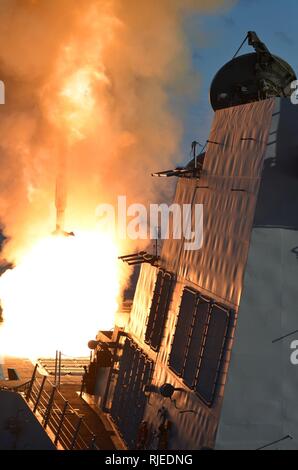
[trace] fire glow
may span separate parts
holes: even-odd
[[[75,146],[84,141],[88,142],[96,124],[98,130],[102,122],[101,106],[104,101],[103,90],[108,84],[101,61],[101,49],[105,43],[105,34],[101,32],[101,42],[96,36],[99,32],[100,26],[107,17],[98,9],[96,13],[95,29],[82,52],[81,37],[62,45],[52,74],[40,93],[44,113],[54,133],[54,157],[57,165],[56,176],[56,207],[57,211],[55,236],[33,240],[31,248],[17,256],[14,268],[6,272],[0,279],[0,295],[4,316],[4,324],[0,331],[1,353],[25,356],[33,358],[43,355],[54,356],[56,348],[66,355],[88,355],[87,342],[94,337],[99,329],[110,329],[114,326],[115,316],[120,288],[120,274],[118,268],[117,247],[108,234],[94,230],[81,232],[76,229],[75,236],[69,236],[64,230],[64,214],[67,208],[67,195],[68,163],[75,152]],[[79,210],[79,217],[85,219],[88,206],[92,207],[92,200],[85,199]],[[92,1],[91,6],[82,22],[86,21],[95,12]],[[72,220],[69,224],[71,230],[79,225]],[[85,160],[82,154],[77,155],[82,161],[82,167]],[[92,227],[95,221],[89,220],[88,225]],[[38,225],[42,225],[46,221],[41,219]],[[49,205],[52,194],[48,194]],[[52,196],[54,201],[54,187]]]
[[[174,112],[167,91],[173,89],[178,97],[197,97],[197,87],[184,28],[184,15],[201,11],[211,11],[226,0],[210,0],[207,7],[205,0],[166,0],[159,2],[116,0],[84,0],[42,1],[22,0],[22,2],[1,2],[0,41],[1,74],[11,78],[5,106],[0,107],[1,176],[0,195],[0,223],[9,239],[0,255],[16,266],[0,277],[0,298],[3,309],[4,324],[0,328],[0,352],[24,355],[55,354],[56,347],[66,354],[81,354],[87,341],[95,336],[98,330],[112,327],[117,306],[117,297],[127,282],[128,272],[119,267],[117,256],[129,249],[123,240],[115,242],[102,230],[97,230],[96,207],[103,202],[112,203],[119,194],[125,194],[130,202],[159,202],[159,188],[149,175],[154,168],[170,168],[177,158],[182,131],[180,111]],[[54,207],[55,183],[57,187],[56,208],[59,215],[56,233],[64,234],[64,212],[68,230],[74,231],[76,237],[50,236],[55,228]]]
[[[4,312],[4,324],[0,331],[1,350],[8,354],[19,354],[34,358],[39,355],[54,355],[56,348],[69,355],[88,355],[87,342],[94,337],[99,328],[110,329],[114,323],[114,315],[117,309],[117,297],[119,292],[117,251],[116,247],[109,237],[102,234],[83,232],[74,237],[52,236],[42,240],[26,253],[14,269],[6,271],[0,278],[0,295]]]

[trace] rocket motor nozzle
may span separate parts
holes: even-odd
[[[72,231],[68,232],[61,229],[59,225],[57,225],[55,230],[52,233],[52,235],[59,236],[64,236],[66,237],[75,236],[75,233]]]

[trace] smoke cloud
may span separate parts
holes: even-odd
[[[48,234],[54,229],[55,221],[54,195],[56,174],[63,161],[66,166],[68,194],[66,224],[68,229],[92,228],[95,223],[95,208],[101,202],[115,203],[117,195],[128,195],[128,202],[158,202],[161,196],[162,185],[149,176],[152,170],[166,169],[179,161],[179,146],[183,130],[181,110],[175,110],[171,104],[171,94],[193,97],[198,91],[199,80],[192,70],[191,53],[184,34],[185,17],[196,12],[211,12],[232,3],[224,0],[42,0],[0,0],[0,78],[6,85],[6,104],[0,107],[0,220],[9,239],[5,249],[5,256],[16,261],[20,252],[39,238]]]

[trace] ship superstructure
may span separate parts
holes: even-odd
[[[296,251],[298,218],[296,209],[298,200],[297,169],[298,143],[297,139],[298,109],[290,100],[292,80],[296,77],[289,65],[271,54],[255,34],[250,32],[248,36],[249,42],[255,49],[254,53],[235,58],[218,73],[211,87],[211,100],[215,113],[204,156],[199,156],[200,172],[194,162],[183,171],[163,172],[167,176],[178,176],[174,204],[191,204],[193,218],[195,205],[203,205],[203,243],[199,250],[185,250],[185,238],[164,240],[160,254],[152,263],[140,261],[141,268],[127,328],[115,328],[113,333],[100,332],[94,345],[93,377],[89,379],[89,392],[99,407],[109,415],[129,449],[168,449],[257,448],[281,439],[284,446],[295,446],[294,429],[297,423],[290,404],[294,400],[296,379],[289,358],[289,339],[273,343],[277,339],[298,328],[296,318],[297,291],[295,283],[298,268]]]

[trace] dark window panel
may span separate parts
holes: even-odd
[[[162,336],[164,329],[168,311],[172,289],[172,277],[169,273],[165,273],[158,305],[157,312],[153,326],[151,337],[151,347],[156,351],[159,347],[161,342]]]
[[[178,375],[182,374],[187,346],[189,339],[193,317],[197,299],[197,295],[192,291],[186,288],[183,293],[181,304],[174,337],[170,356],[169,361],[169,365],[173,371],[175,371]]]
[[[216,305],[212,306],[206,340],[202,356],[197,382],[195,389],[200,396],[207,404],[211,405],[213,400],[215,388],[225,341],[228,327],[229,317],[229,312]]]
[[[123,437],[131,450],[135,448],[138,429],[142,420],[147,401],[144,391],[144,386],[149,384],[152,372],[153,364],[143,352],[137,348],[134,342],[130,339],[126,339],[122,356],[120,360],[119,369],[112,405],[111,414],[119,429]]]
[[[130,372],[130,379],[125,391],[125,396],[122,402],[122,412],[123,416],[121,422],[118,424],[121,426],[123,434],[128,441],[129,436],[133,435],[135,425],[138,417],[137,398],[137,391],[140,383],[140,379],[142,375],[142,371],[144,363],[141,355],[139,350],[136,350],[134,356]],[[124,411],[130,408],[130,414]],[[130,406],[133,402],[136,406]]]
[[[119,415],[119,410],[120,412],[122,399],[124,392],[123,384],[127,383],[128,373],[133,356],[133,350],[130,345],[130,340],[126,339],[123,349],[122,356],[120,360],[119,369],[117,377],[117,380],[114,393],[114,397],[117,397],[117,399],[113,399],[111,412],[115,419],[117,419]]]
[[[127,372],[127,380],[121,385],[125,388],[121,403],[122,412],[119,424],[123,429],[126,429],[127,420],[130,420],[129,416],[122,411],[130,407],[131,399],[132,399],[131,392],[135,382],[138,369],[139,357],[139,350],[133,345],[130,347],[134,350],[132,359]]]
[[[145,335],[145,341],[149,343],[150,343],[153,327],[157,313],[158,304],[163,280],[163,272],[159,271],[157,275],[157,277],[153,295],[150,311]]]
[[[192,332],[190,342],[188,348],[187,357],[183,373],[183,378],[186,384],[191,388],[194,386],[198,368],[203,344],[204,337],[208,321],[210,301],[201,297],[197,305],[195,319],[192,328]]]

